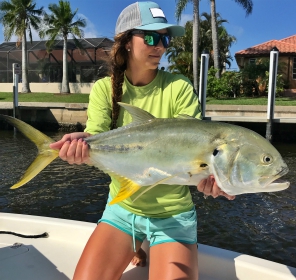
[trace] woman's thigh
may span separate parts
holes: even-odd
[[[99,223],[89,239],[80,258],[76,268],[73,280],[98,280],[96,279],[113,280],[120,279],[121,275],[135,254],[133,247],[132,237],[124,232],[106,223]],[[140,240],[136,240],[136,250],[140,248],[141,244]]]
[[[198,278],[197,244],[187,244],[176,242],[169,242],[171,243],[166,243],[155,245],[150,248],[150,259],[149,280],[160,280],[158,279],[167,280],[197,280]]]

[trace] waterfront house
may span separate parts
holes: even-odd
[[[114,41],[104,37],[102,38],[86,38],[78,39],[83,50],[78,49],[73,39],[68,39],[67,44],[67,56],[69,71],[69,79],[70,83],[91,83],[102,77],[106,76],[109,71],[109,53],[114,42]],[[29,79],[30,83],[60,83],[62,79],[63,40],[56,40],[50,51],[47,50],[46,45],[46,41],[37,41],[27,42],[27,51],[28,61]],[[12,64],[17,63],[21,65],[22,61],[22,50],[21,45],[16,42],[3,42],[0,46],[0,83],[12,83]]]
[[[291,36],[280,40],[271,40],[248,48],[235,53],[235,58],[239,68],[242,69],[249,63],[256,63],[256,60],[263,58],[270,58],[270,52],[275,46],[279,51],[279,63],[281,63],[285,66],[281,68],[283,77],[288,87],[284,95],[289,95],[296,96],[296,35]]]

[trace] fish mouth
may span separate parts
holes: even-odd
[[[281,171],[280,171],[275,175],[273,180],[265,186],[263,191],[266,192],[280,191],[288,188],[290,184],[290,182],[280,179],[278,178],[280,178],[288,173],[289,170],[288,167],[283,167]]]
[[[274,176],[277,178],[279,178],[285,175],[289,172],[289,168],[287,167],[283,167],[281,171]]]
[[[290,182],[287,181],[277,180],[275,181],[274,181],[270,184],[265,187],[262,191],[265,192],[270,192],[281,191],[286,189],[290,186]]]

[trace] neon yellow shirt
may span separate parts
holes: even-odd
[[[122,102],[131,104],[147,111],[156,117],[163,118],[175,118],[179,115],[189,115],[200,119],[200,108],[197,97],[189,80],[182,75],[176,75],[163,71],[159,70],[154,80],[147,85],[139,87],[131,84],[126,77],[124,78]],[[157,218],[164,218],[190,210],[193,206],[192,198],[188,186],[170,185],[158,185],[145,193],[134,202],[129,198],[119,203],[119,205],[131,212],[140,215]],[[96,82],[91,90],[88,109],[88,118],[85,131],[91,134],[95,134],[110,130],[111,120],[111,96],[112,90],[110,77],[106,77]],[[126,125],[132,121],[131,117],[128,113],[121,109],[117,123],[118,127]],[[118,192],[120,188],[118,181],[111,177],[110,190],[111,197],[114,198]],[[139,192],[145,191],[146,187],[142,187]]]

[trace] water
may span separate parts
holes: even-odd
[[[198,242],[263,258],[296,267],[296,194],[295,190],[296,182],[296,145],[285,145],[275,144],[290,168],[290,173],[284,177],[291,182],[291,187],[283,192],[238,195],[234,201],[229,201],[221,197],[216,199],[211,198],[205,199],[195,188],[191,187],[193,198],[198,214]],[[17,182],[37,153],[34,145],[17,132],[15,136],[13,131],[0,131],[0,211],[5,212],[44,216],[69,219],[92,222],[96,222],[101,216],[107,200],[109,177],[95,168],[84,165],[79,166],[69,165],[58,158],[36,177],[26,185],[16,190],[9,190],[10,186]],[[46,133],[56,140],[61,139],[62,133]]]

